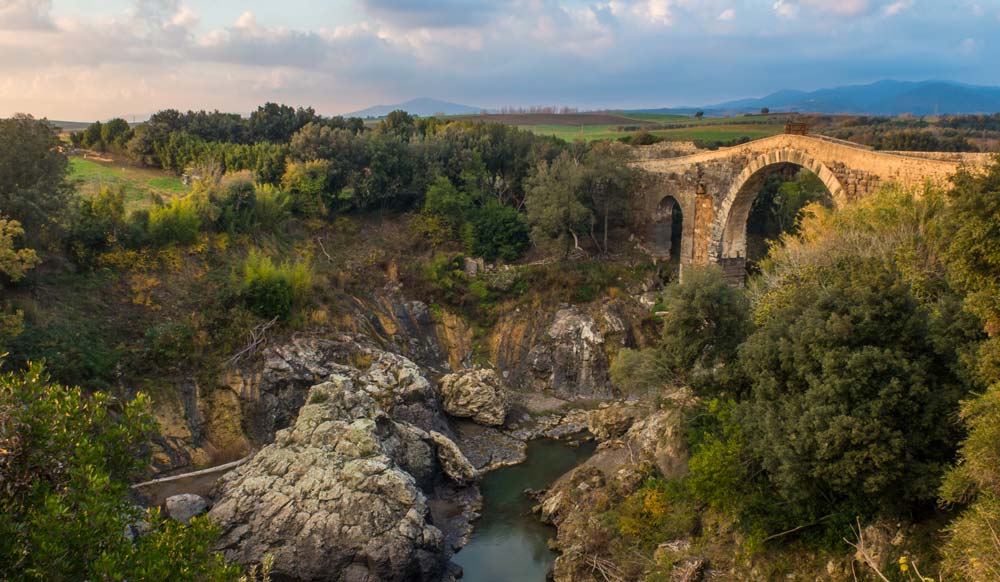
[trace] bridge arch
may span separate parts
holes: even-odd
[[[812,172],[823,182],[837,207],[843,207],[848,201],[845,190],[837,176],[825,164],[803,152],[791,149],[779,149],[753,159],[736,178],[721,202],[712,227],[711,239],[709,243],[709,259],[721,264],[732,279],[738,277],[742,283],[747,253],[747,223],[751,209],[768,176],[777,171],[790,167],[804,168]]]
[[[647,237],[650,252],[655,256],[669,260],[678,258],[681,254],[681,249],[684,217],[681,203],[674,196],[666,195],[661,198],[655,209],[649,225],[649,231]]]

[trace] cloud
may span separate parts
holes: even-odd
[[[52,0],[0,0],[0,30],[33,30],[37,31],[46,30],[53,30],[55,26],[51,16]]]
[[[477,0],[426,0],[414,2],[413,0],[361,0],[360,5],[365,12],[389,24],[403,28],[448,28],[481,25],[487,22],[495,15],[508,9],[511,3],[504,0],[493,2],[484,2]]]
[[[845,17],[859,16],[869,12],[871,8],[870,0],[776,0],[771,7],[780,17],[791,18],[798,15],[800,8],[804,8],[821,13]]]
[[[799,6],[787,0],[776,0],[772,6],[772,8],[780,17],[789,18],[796,16]]]
[[[267,100],[314,106],[325,115],[355,110],[368,105],[428,95],[484,107],[539,104],[590,107],[638,107],[712,103],[787,88],[811,89],[891,77],[911,79],[948,77],[968,82],[994,82],[998,49],[990,40],[996,22],[974,16],[970,0],[957,11],[929,1],[906,13],[907,18],[887,18],[893,5],[907,0],[768,0],[762,4],[729,0],[457,0],[354,0],[355,11],[335,22],[313,23],[306,17],[276,23],[259,7],[264,0],[246,0],[251,10],[228,13],[220,22],[217,10],[198,14],[194,0],[133,0],[128,8],[74,17],[60,9],[61,2],[0,0],[0,63],[0,117],[22,110],[55,118],[94,119],[134,113],[140,116],[166,107],[247,111]]]
[[[885,7],[884,12],[885,16],[896,16],[910,9],[915,4],[914,0],[898,0]]]

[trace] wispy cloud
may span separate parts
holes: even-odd
[[[357,0],[350,18],[325,22],[279,21],[264,0],[247,0],[244,10],[228,13],[217,1],[209,11],[208,0],[133,0],[128,9],[83,16],[49,0],[0,0],[0,60],[5,66],[0,81],[0,116],[23,110],[54,117],[91,119],[129,113],[144,114],[167,106],[247,111],[264,100],[279,100],[332,113],[428,94],[486,107],[510,104],[566,104],[584,107],[693,104],[763,93],[786,87],[809,89],[831,84],[871,81],[880,77],[954,77],[969,82],[994,82],[998,49],[989,42],[996,22],[976,15],[976,0],[967,1],[960,10],[916,0],[768,0],[764,3],[701,0]]]

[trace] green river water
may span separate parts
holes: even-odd
[[[540,439],[530,442],[527,449],[527,459],[524,463],[495,470],[486,475],[480,485],[484,503],[482,517],[477,521],[470,542],[452,558],[464,571],[463,582],[543,582],[556,555],[547,547],[547,541],[556,534],[554,528],[543,524],[530,511],[535,502],[522,493],[526,489],[545,489],[560,476],[588,458],[595,451],[592,442],[575,447],[555,440]]]

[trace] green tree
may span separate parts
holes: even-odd
[[[439,217],[444,224],[451,229],[453,235],[457,233],[462,224],[468,219],[474,207],[474,201],[466,192],[458,188],[446,177],[440,176],[431,184],[426,193],[423,211],[429,214]]]
[[[405,141],[410,139],[413,135],[415,131],[415,120],[410,114],[402,110],[396,110],[391,112],[377,125],[377,132],[393,135]]]
[[[573,249],[581,249],[579,242],[580,235],[589,231],[594,222],[594,214],[583,201],[586,176],[585,168],[566,151],[550,163],[544,160],[538,164],[526,181],[526,203],[528,220],[532,228],[531,238],[538,244],[553,242],[561,245],[566,255]]]
[[[77,264],[84,266],[89,265],[95,256],[115,244],[126,225],[125,200],[125,187],[103,187],[97,195],[89,198],[80,197],[75,200],[71,213],[70,227],[65,241],[70,255]]]
[[[0,215],[19,222],[24,231],[28,246],[35,247],[56,242],[60,233],[71,193],[71,189],[66,179],[68,164],[66,157],[60,150],[60,142],[54,126],[44,120],[36,120],[30,116],[17,115],[12,118],[0,120]]]
[[[236,579],[240,572],[210,550],[218,534],[207,518],[195,518],[188,527],[162,519],[156,511],[146,512],[129,502],[129,484],[148,464],[147,444],[155,428],[148,397],[141,395],[125,403],[99,392],[87,397],[79,388],[68,388],[52,382],[38,364],[24,371],[0,374],[0,498],[0,557],[6,581],[141,580],[227,581]],[[144,520],[150,528],[133,543],[127,532]]]
[[[662,340],[660,347],[667,366],[674,376],[681,379],[689,379],[709,372],[721,365],[735,362],[737,349],[751,331],[749,302],[744,292],[729,285],[721,269],[715,266],[686,270],[683,282],[669,286],[664,291],[664,308]]]
[[[984,175],[961,171],[954,178],[955,187],[949,192],[949,206],[940,240],[951,283],[965,294],[965,306],[978,316],[990,337],[979,346],[976,377],[985,390],[962,404],[961,416],[969,433],[961,444],[959,461],[949,472],[940,493],[944,504],[967,504],[967,508],[948,526],[949,537],[943,551],[946,567],[955,574],[976,582],[994,580],[1000,568],[1000,546],[995,533],[1000,530],[1000,298],[1000,212],[1000,157]]]
[[[790,286],[781,305],[770,309],[740,351],[740,364],[751,388],[745,412],[744,433],[780,494],[791,502],[834,512],[901,512],[934,498],[944,469],[953,457],[958,427],[947,420],[953,416],[965,387],[954,374],[955,346],[941,346],[933,337],[930,313],[915,299],[910,287],[895,269],[876,259],[846,259],[831,267],[817,269]]]
[[[131,139],[131,128],[126,120],[119,118],[115,118],[104,124],[100,129],[100,140],[105,146],[120,150],[124,148],[129,139]]]
[[[530,229],[523,215],[512,208],[491,200],[482,207],[474,211],[470,222],[471,230],[471,240],[464,241],[468,253],[493,261],[499,258],[508,261],[514,261],[522,256],[530,244]]]
[[[18,248],[17,241],[23,234],[23,230],[18,222],[6,219],[0,216],[0,276],[0,281],[5,280],[14,283],[20,281],[28,271],[38,265],[40,261],[35,251],[31,249]],[[12,309],[9,305],[5,305],[0,311],[0,354],[3,354],[4,347],[7,342],[21,333],[23,329],[23,313],[19,310]]]
[[[583,187],[589,198],[589,202],[595,218],[591,225],[591,237],[604,254],[608,252],[609,225],[623,223],[632,203],[641,179],[640,171],[628,165],[628,148],[614,142],[598,142],[592,145],[585,158],[586,172]],[[599,225],[601,232],[600,238],[594,234],[594,225]]]
[[[282,188],[287,191],[290,197],[293,211],[303,216],[316,218],[326,216],[327,208],[324,202],[330,195],[330,163],[324,160],[317,160],[301,163],[293,163],[288,166],[281,181]]]

